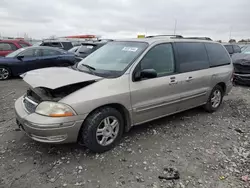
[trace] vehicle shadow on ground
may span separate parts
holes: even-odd
[[[181,125],[187,116],[189,119],[197,115],[203,115],[208,114],[200,107],[199,107],[187,111],[178,113],[179,114],[172,115],[156,120],[136,126],[131,128],[131,130],[127,133],[125,133],[120,143],[124,143],[126,138],[128,138],[132,140],[139,139],[144,135],[148,135],[148,130],[159,129],[164,128],[164,126],[168,126],[168,123],[171,122],[172,127],[171,127],[165,131],[165,134],[170,134],[178,130],[174,129],[179,128],[180,128]],[[35,142],[33,143],[35,147],[35,148],[39,148],[42,153],[48,157],[50,156],[54,156],[63,154],[72,153],[78,154],[80,153],[86,156],[87,157],[92,157],[96,155],[97,154],[90,151],[85,147],[75,143],[71,144],[54,145],[50,144],[47,144]],[[110,151],[105,152],[109,154]]]

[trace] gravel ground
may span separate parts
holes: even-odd
[[[92,188],[100,187],[105,188],[117,187],[128,188],[156,187],[183,188],[205,187],[210,188],[227,188],[250,187],[250,125],[250,89],[243,87],[234,87],[231,93],[226,98],[218,112],[211,114],[205,112],[200,108],[195,109],[135,127],[123,137],[121,144],[111,151],[101,154],[94,154],[76,144],[58,145],[52,145],[44,144],[33,141],[16,128],[14,112],[14,102],[28,87],[21,79],[13,79],[12,80],[0,82],[0,187],[26,188],[30,187],[35,188],[83,187]],[[159,179],[158,175],[168,175],[164,168],[172,168],[178,170],[180,178],[176,180],[169,180]]]

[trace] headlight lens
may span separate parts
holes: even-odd
[[[46,101],[41,103],[37,106],[35,113],[43,115],[45,116],[56,117],[65,117],[72,116],[76,115],[76,114],[72,108],[65,104],[54,102]]]

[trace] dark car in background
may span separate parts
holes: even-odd
[[[42,46],[46,46],[58,48],[65,50],[68,50],[72,48],[73,46],[72,42],[71,41],[63,40],[45,40],[39,45]]]
[[[0,38],[0,56],[5,56],[10,53],[18,49],[25,47],[31,46],[32,45],[28,43],[23,40],[13,40],[15,39],[8,40],[10,39],[6,40],[1,40]]]
[[[60,49],[49,47],[43,47],[39,46],[41,47],[28,47],[22,48],[13,52],[9,54],[5,57],[0,58],[0,80],[5,80],[11,77],[12,76],[18,76],[28,71],[41,68],[50,67],[57,66],[55,67],[69,66],[74,65],[75,61],[75,55],[66,51]]]
[[[95,51],[104,45],[111,41],[114,41],[112,40],[99,40],[97,41],[90,41],[82,43],[81,44],[81,45],[75,53],[76,56],[82,58],[88,57],[87,56]]]
[[[241,53],[233,54],[232,58],[234,67],[234,81],[236,84],[249,85],[250,87],[250,46],[246,47]]]
[[[230,55],[237,53],[241,53],[241,49],[239,45],[233,44],[224,44],[225,47]]]

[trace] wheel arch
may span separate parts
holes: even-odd
[[[87,116],[83,122],[84,125],[84,123],[88,117],[89,116],[97,110],[101,108],[110,107],[115,109],[120,112],[123,118],[124,122],[124,132],[128,132],[132,126],[132,121],[130,113],[128,109],[123,105],[119,103],[108,103],[110,104],[106,104],[98,107],[92,110]],[[80,137],[80,132],[79,130],[78,137],[78,141],[81,139],[79,139]]]
[[[225,95],[226,91],[227,87],[226,89],[226,84],[224,82],[220,82],[215,85],[219,85],[223,90],[223,95]]]

